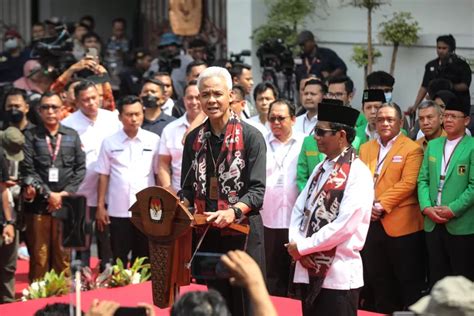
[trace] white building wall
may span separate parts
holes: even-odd
[[[474,0],[392,0],[390,5],[385,5],[373,12],[373,36],[375,47],[381,51],[383,56],[377,60],[373,70],[389,71],[392,47],[381,45],[377,37],[379,23],[389,19],[393,12],[406,11],[411,12],[422,28],[419,41],[414,47],[400,47],[397,57],[395,72],[396,83],[394,93],[394,100],[404,108],[412,104],[415,98],[423,76],[424,66],[429,60],[436,58],[435,43],[437,35],[452,33],[457,41],[457,54],[474,60]],[[348,67],[348,75],[354,80],[357,91],[354,102],[355,107],[360,106],[361,92],[364,86],[363,69],[357,67],[350,59],[354,45],[366,43],[367,31],[367,11],[346,6],[342,7],[340,0],[327,0],[327,6],[319,10],[315,18],[306,20],[306,28],[310,30],[316,35],[320,46],[331,48],[345,61]],[[264,0],[228,0],[228,38],[230,51],[236,51],[247,48],[251,31],[265,22],[267,11]],[[259,83],[260,73],[257,57],[253,55],[251,61],[254,68],[254,80]],[[257,49],[253,42],[252,51],[254,55]],[[474,95],[474,85],[471,85],[471,95]]]

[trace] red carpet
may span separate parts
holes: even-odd
[[[93,299],[110,300],[120,302],[121,306],[135,306],[140,302],[152,303],[151,290],[151,282],[119,288],[109,289],[103,289],[83,292],[82,301],[83,310],[87,311],[90,306]],[[0,305],[0,315],[20,315],[24,316],[33,315],[35,311],[43,307],[48,303],[63,302],[75,302],[75,295],[67,296],[57,297]],[[285,298],[275,297],[271,298],[278,311],[278,315],[301,315],[301,306],[299,301]],[[17,273],[17,293],[21,295],[21,291],[27,286],[28,278],[27,280],[28,262],[19,259]],[[180,288],[182,293],[197,290],[206,290],[205,286],[193,284],[192,285]],[[155,308],[157,315],[169,315],[169,309],[163,309]],[[358,316],[362,316],[381,315],[363,311],[359,311]]]

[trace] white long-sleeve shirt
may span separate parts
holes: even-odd
[[[363,278],[362,261],[360,255],[360,251],[364,246],[370,222],[371,210],[374,198],[373,181],[370,171],[360,159],[355,159],[352,163],[344,194],[339,209],[339,213],[336,219],[323,227],[316,233],[306,238],[306,231],[301,232],[300,227],[303,217],[308,191],[311,182],[322,163],[325,171],[321,176],[318,189],[323,185],[333,169],[336,159],[329,161],[325,161],[316,166],[307,184],[299,196],[292,211],[289,232],[289,240],[296,242],[298,250],[301,255],[307,255],[315,252],[326,251],[337,247],[334,260],[321,287],[329,289],[345,290],[358,288],[363,286]],[[309,283],[308,271],[297,261],[294,279],[294,283]]]
[[[265,138],[267,146],[266,183],[266,187],[263,205],[260,213],[265,227],[277,229],[288,229],[290,222],[291,211],[298,195],[298,189],[296,181],[296,173],[298,158],[305,135],[301,133],[294,132],[289,140],[284,144],[279,141],[271,132]]]

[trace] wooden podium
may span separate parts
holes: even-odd
[[[151,268],[151,276],[154,304],[161,308],[170,307],[174,302],[180,286],[189,285],[191,280],[191,272],[189,264],[192,257],[192,227],[197,226],[211,225],[206,220],[207,216],[200,214],[192,215],[175,194],[162,187],[154,186],[145,189],[137,193],[137,202],[132,205],[130,209],[132,213],[131,222],[148,237]],[[248,235],[250,230],[249,225],[233,223],[224,229]]]
[[[184,265],[191,260],[192,242],[192,226],[193,216],[179,200],[175,194],[164,188],[155,186],[144,189],[137,194],[137,202],[129,209],[132,213],[131,222],[148,237],[149,243],[153,297],[154,304],[161,308],[166,308],[172,305],[179,287],[190,284],[190,269]]]

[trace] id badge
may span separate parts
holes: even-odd
[[[281,173],[277,179],[276,183],[276,187],[283,187],[284,185],[284,175],[282,174]]]
[[[304,216],[301,223],[300,228],[299,228],[301,232],[306,232],[310,221],[310,217],[311,213],[308,209],[305,209],[304,212]]]
[[[215,177],[211,177],[210,180],[210,187],[209,198],[212,200],[218,200],[218,187],[217,178]]]
[[[51,182],[58,182],[59,180],[59,172],[58,168],[54,167],[50,167],[48,173],[48,181]]]

